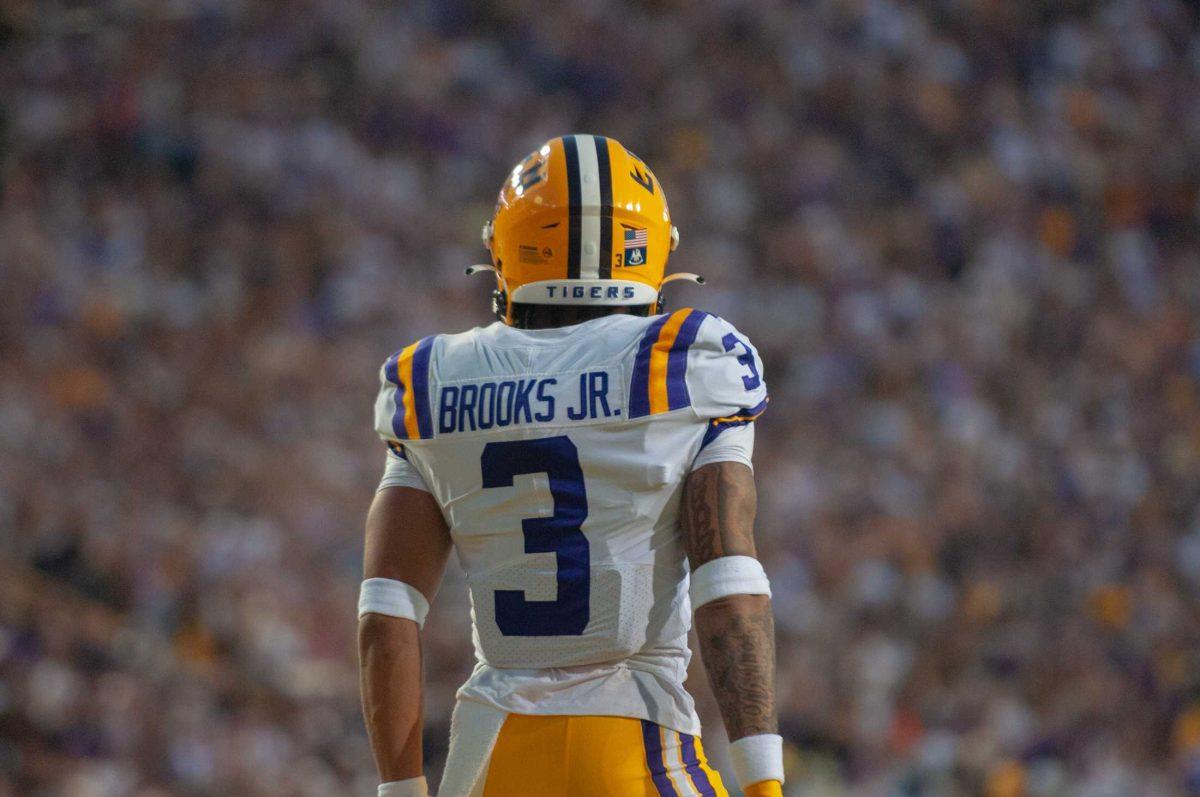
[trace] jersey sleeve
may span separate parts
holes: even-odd
[[[751,422],[738,425],[710,425],[702,442],[701,448],[692,463],[691,470],[696,470],[706,465],[721,462],[738,462],[753,469],[754,426]]]
[[[693,409],[699,417],[707,419],[715,426],[752,423],[767,407],[768,397],[761,359],[753,345],[728,322],[718,316],[706,315],[699,327],[689,351],[686,375],[687,387]]]
[[[405,441],[432,437],[432,416],[430,408],[429,385],[430,364],[434,339],[432,335],[396,352],[387,359],[380,370],[380,388],[375,405],[375,430],[394,453],[401,452]]]
[[[391,450],[386,456],[384,473],[378,486],[377,492],[390,487],[406,487],[427,492],[432,492],[419,472],[408,460],[402,449],[399,451]]]

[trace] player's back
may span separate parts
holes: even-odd
[[[478,666],[465,695],[517,713],[616,713],[642,717],[693,733],[697,727],[690,700],[681,687],[688,661],[687,569],[677,527],[682,484],[702,448],[726,427],[744,423],[760,412],[766,398],[753,349],[725,321],[700,311],[684,310],[650,318],[618,314],[568,327],[523,331],[500,323],[459,334],[429,337],[399,352],[384,366],[384,387],[376,410],[379,431],[425,482],[443,510],[469,584]]]

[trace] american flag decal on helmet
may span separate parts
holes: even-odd
[[[646,262],[646,249],[648,242],[648,231],[644,228],[638,228],[624,227],[624,265],[629,266],[638,266]]]

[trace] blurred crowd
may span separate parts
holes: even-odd
[[[782,733],[788,741],[789,796],[1117,797],[1200,794],[1200,28],[1195,4],[1172,0],[1005,2],[998,0],[646,0],[368,2],[364,0],[112,0],[90,4],[50,0],[0,9],[0,701],[0,797],[371,795],[377,782],[358,711],[354,634],[363,517],[385,461],[370,420],[380,362],[416,337],[489,323],[489,281],[462,277],[463,266],[485,259],[477,233],[510,166],[546,139],[572,130],[617,137],[656,169],[683,237],[671,265],[708,276],[708,287],[672,287],[668,302],[722,313],[759,345],[774,401],[758,427],[759,544],[776,592]],[[432,782],[440,773],[454,691],[471,667],[465,588],[452,574],[427,624],[427,763]],[[697,662],[691,677],[716,763],[725,762],[719,721]]]

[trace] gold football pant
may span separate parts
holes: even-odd
[[[487,770],[482,797],[729,797],[718,774],[708,765],[699,737],[683,734],[640,719],[600,716],[537,716],[510,714],[505,720],[494,747]]]

